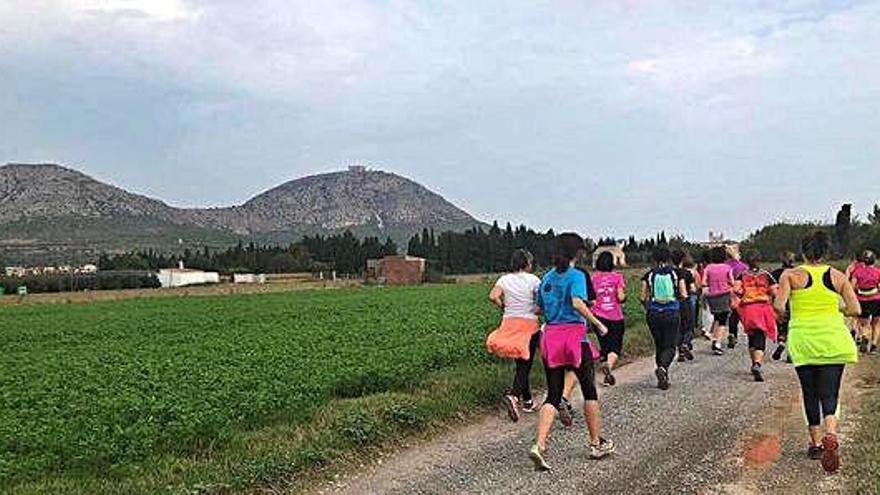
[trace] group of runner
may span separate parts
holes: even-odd
[[[693,341],[697,328],[704,326],[702,334],[711,341],[712,354],[723,355],[725,338],[729,349],[735,348],[740,325],[748,337],[751,371],[755,382],[764,382],[763,364],[768,340],[779,343],[772,357],[779,360],[786,350],[800,381],[809,428],[808,457],[821,460],[826,471],[835,472],[839,465],[836,416],[839,389],[844,365],[857,361],[856,339],[863,353],[876,353],[880,342],[880,269],[875,266],[875,255],[867,250],[843,273],[824,263],[831,242],[824,232],[815,232],[801,242],[804,263],[797,267],[795,253],[783,252],[781,266],[771,273],[761,268],[758,253],[748,252],[743,260],[723,247],[711,248],[698,266],[686,251],[657,247],[652,254],[654,264],[640,280],[639,298],[645,309],[647,323],[655,345],[655,372],[658,389],[669,390],[671,363],[694,360]],[[584,413],[589,436],[589,457],[597,460],[612,454],[616,445],[601,435],[600,410],[596,385],[597,362],[605,386],[615,386],[614,369],[622,355],[625,324],[623,305],[627,298],[625,277],[615,270],[615,259],[609,251],[597,256],[593,274],[582,266],[586,252],[583,238],[573,233],[560,234],[552,268],[541,280],[533,274],[533,256],[525,250],[514,251],[509,274],[500,277],[490,293],[490,300],[504,312],[501,324],[486,341],[488,351],[516,361],[513,386],[502,398],[511,421],[518,421],[522,412],[538,412],[536,440],[528,454],[539,471],[551,469],[546,459],[547,439],[557,416],[566,427],[573,423],[572,392],[578,384],[584,399]],[[547,396],[541,405],[534,404],[528,377],[539,348],[546,376]],[[859,319],[851,333],[841,313]],[[590,330],[598,336],[598,348],[588,336]]]

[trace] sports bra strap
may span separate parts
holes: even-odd
[[[812,288],[813,282],[813,273],[823,269],[822,278],[823,284],[825,288],[833,292],[837,292],[837,289],[834,287],[833,280],[831,273],[832,267],[825,265],[819,265],[814,267],[810,267],[807,265],[801,265],[799,268],[803,269],[807,274],[807,282],[804,288],[804,290]]]

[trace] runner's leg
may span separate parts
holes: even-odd
[[[801,387],[804,409],[808,424],[811,446],[819,446],[821,443],[822,432],[821,431],[821,413],[816,366],[812,365],[803,365],[796,367],[796,370]]]
[[[750,356],[753,364],[763,365],[764,353],[766,349],[766,334],[761,330],[756,330],[749,334],[748,336]]]
[[[839,392],[844,369],[844,365],[824,365],[816,367],[816,383],[819,401],[821,405],[822,415],[825,420],[826,431],[832,433],[837,433],[837,426],[836,415],[839,403]]]
[[[880,346],[880,316],[875,315],[871,320],[871,329],[874,334],[874,338],[871,342],[873,350]]]
[[[537,351],[540,340],[540,332],[535,332],[532,336],[529,343],[529,359],[515,359],[516,367],[513,385],[510,394],[521,399],[525,402],[532,401],[530,385],[530,374],[535,355]]]
[[[542,453],[546,448],[546,442],[556,416],[557,410],[560,406],[561,402],[566,370],[565,368],[556,368],[552,369],[548,367],[548,363],[544,361],[545,374],[547,390],[547,396],[539,414],[536,443]]]
[[[577,379],[580,384],[581,391],[584,399],[584,411],[590,443],[594,445],[598,444],[600,440],[600,412],[598,398],[598,394],[595,383],[595,363],[589,358],[590,354],[590,349],[588,344],[584,343],[582,346],[582,359],[581,366],[575,371]]]

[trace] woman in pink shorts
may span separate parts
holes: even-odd
[[[614,443],[600,436],[599,404],[595,383],[595,372],[588,345],[583,343],[586,332],[586,321],[590,321],[600,335],[608,333],[605,325],[594,316],[585,302],[587,298],[586,279],[583,273],[573,267],[573,262],[584,248],[584,241],[578,234],[564,233],[559,236],[554,262],[556,267],[545,275],[538,290],[537,299],[538,307],[542,309],[546,320],[541,345],[547,384],[547,396],[539,414],[536,442],[530,451],[530,457],[538,470],[550,470],[545,458],[547,439],[562,401],[566,371],[573,371],[577,376],[585,402],[584,409],[590,438],[589,457],[596,459],[609,455],[614,449]]]

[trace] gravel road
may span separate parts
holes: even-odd
[[[579,416],[570,430],[556,423],[548,447],[548,460],[554,469],[547,473],[535,472],[526,454],[534,439],[535,415],[528,415],[514,425],[500,412],[477,424],[457,430],[432,441],[389,456],[362,471],[315,488],[317,493],[587,493],[624,494],[755,493],[802,493],[806,482],[824,487],[823,493],[837,491],[836,478],[823,475],[818,464],[804,459],[805,430],[794,369],[782,362],[767,362],[765,383],[755,383],[749,372],[749,361],[744,342],[721,357],[711,356],[706,342],[700,341],[694,362],[673,364],[671,375],[672,388],[664,393],[655,387],[652,359],[643,359],[617,370],[618,386],[600,389],[605,437],[615,440],[617,451],[610,459],[589,461],[583,417]],[[844,415],[843,428],[845,434],[848,420]]]

